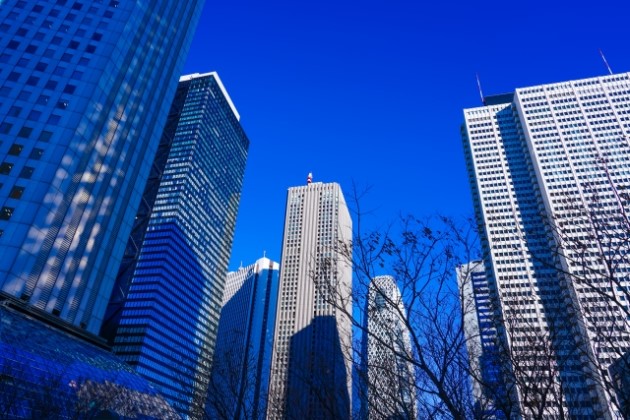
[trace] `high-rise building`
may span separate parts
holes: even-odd
[[[205,412],[209,418],[231,418],[264,419],[266,415],[266,402],[269,384],[279,282],[279,264],[264,257],[252,264],[227,274],[221,313]]]
[[[167,115],[169,105],[201,11],[203,1],[177,2],[158,0],[88,2],[69,0],[16,0],[2,3],[0,10],[0,105],[0,283],[0,290],[69,323],[93,333],[98,333],[126,243]]]
[[[366,326],[363,338],[362,351],[363,363],[361,381],[365,382],[361,392],[362,412],[361,419],[417,419],[417,397],[413,359],[409,331],[405,324],[406,311],[399,288],[392,276],[379,276],[372,279],[369,288],[366,306]]]
[[[168,119],[134,225],[111,299],[103,332],[113,343],[114,352],[157,386],[181,414],[195,416],[203,408],[218,325],[224,286],[249,145],[249,141],[239,123],[239,116],[217,73],[182,76],[169,113]]]
[[[630,347],[627,303],[630,266],[627,238],[630,232],[627,215],[630,209],[626,188],[630,186],[630,121],[630,74],[626,73],[518,89],[512,94],[485,98],[485,106],[465,110],[463,133],[475,209],[481,230],[489,283],[498,293],[493,308],[507,342],[521,416],[527,417],[537,413],[556,417],[562,412],[576,418],[610,418],[616,415],[613,393],[607,373],[608,366]]]
[[[462,300],[462,310],[464,325],[464,332],[472,377],[473,396],[475,403],[475,414],[477,418],[491,418],[500,419],[509,418],[506,412],[511,412],[504,377],[508,376],[503,370],[501,352],[502,347],[497,332],[497,323],[494,316],[493,296],[496,292],[492,290],[486,275],[486,270],[483,261],[474,261],[457,266],[457,278]]]
[[[278,309],[276,321],[270,386],[267,413],[270,419],[293,418],[350,418],[351,406],[351,309],[352,270],[350,261],[340,254],[341,245],[352,240],[351,218],[340,187],[337,183],[312,183],[310,174],[307,185],[288,189],[282,249]]]

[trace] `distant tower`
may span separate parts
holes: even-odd
[[[351,339],[351,293],[352,271],[348,261],[339,254],[339,243],[351,241],[352,229],[350,215],[339,184],[318,182],[299,187],[291,187],[288,191],[282,250],[278,311],[275,332],[269,399],[267,414],[269,419],[298,418],[335,418],[346,419],[351,417],[351,362],[352,358]]]
[[[209,418],[225,418],[264,419],[266,414],[266,406],[270,375],[279,281],[279,264],[263,257],[253,264],[227,274],[220,319],[205,412]]]
[[[153,167],[153,173],[142,197],[142,204],[128,242],[126,257],[118,274],[117,283],[108,308],[108,319],[102,333],[114,342],[114,352],[160,388],[167,399],[185,415],[198,416],[204,402],[219,319],[226,273],[230,255],[249,142],[239,123],[239,116],[217,74],[207,73],[181,77]]]
[[[399,290],[392,276],[379,276],[374,278],[370,284],[366,306],[366,332],[363,337],[362,352],[363,361],[361,383],[362,419],[376,420],[389,419],[405,419],[409,420],[417,418],[417,401],[414,366],[409,331],[405,324],[406,310]]]

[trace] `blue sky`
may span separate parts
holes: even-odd
[[[459,132],[463,108],[481,105],[474,75],[478,72],[485,95],[512,91],[516,88],[607,74],[598,50],[602,49],[614,72],[630,71],[630,5],[627,1],[571,2],[567,1],[485,2],[424,2],[409,0],[368,1],[322,0],[312,2],[235,0],[207,2],[185,67],[184,73],[217,71],[240,114],[242,124],[251,142],[230,267],[251,264],[266,251],[267,256],[279,262],[287,187],[305,184],[308,172],[313,172],[315,181],[339,182],[348,197],[354,184],[371,190],[362,201],[362,207],[373,212],[369,224],[387,223],[401,214],[472,216],[472,205]]]

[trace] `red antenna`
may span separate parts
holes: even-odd
[[[476,72],[476,77],[478,89],[482,103],[485,107],[486,103],[485,98],[482,91],[479,74],[477,73]]]
[[[604,63],[610,75],[614,74],[613,73],[610,66],[609,65],[601,49],[599,49],[599,52]]]
[[[312,172],[310,172],[307,177],[307,184],[311,184],[312,183],[312,179],[313,177]]]

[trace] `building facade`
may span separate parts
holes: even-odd
[[[197,416],[203,408],[213,350],[216,338],[226,273],[230,255],[249,142],[239,123],[239,116],[216,72],[181,77],[153,167],[153,171],[142,197],[142,205],[135,220],[132,233],[128,240],[125,259],[118,274],[117,283],[111,298],[103,333],[113,344],[113,351],[158,387],[169,401],[185,416]]]
[[[4,35],[0,43],[0,135],[0,290],[93,333],[98,333],[116,273],[125,245],[176,86],[204,1],[194,1],[179,5],[169,1],[103,2],[21,0],[3,3],[0,9],[0,26]]]
[[[352,237],[351,219],[340,186],[335,183],[311,183],[310,175],[308,185],[288,189],[282,250],[279,295],[275,331],[267,415],[269,419],[318,418],[351,418],[351,325],[350,321],[352,276],[351,263],[340,254],[341,243],[348,244]]]
[[[501,354],[501,350],[505,344],[499,341],[500,337],[497,330],[498,324],[494,314],[495,306],[496,292],[489,283],[486,274],[486,268],[483,261],[473,261],[457,267],[457,277],[462,303],[462,310],[467,351],[471,370],[473,393],[475,404],[475,415],[479,418],[489,418],[502,419],[509,418],[509,413],[518,414],[510,406],[510,401],[506,379],[511,377],[510,373],[506,371]]]
[[[416,380],[409,331],[405,323],[406,311],[399,288],[392,276],[378,276],[371,280],[366,305],[366,326],[362,344],[363,364],[361,380],[366,382],[361,390],[362,412],[361,418],[374,420],[389,419],[416,419],[418,414]]]
[[[217,338],[217,342],[214,354],[205,412],[209,418],[235,418],[264,419],[266,415],[266,402],[268,393],[279,284],[279,264],[264,257],[252,264],[227,274]]]
[[[488,265],[488,282],[497,290],[496,315],[505,333],[521,415],[561,415],[560,410],[574,418],[612,418],[618,413],[607,371],[610,364],[625,352],[630,344],[627,306],[630,266],[627,247],[630,230],[627,214],[630,209],[626,190],[630,183],[630,108],[630,74],[621,74],[518,89],[512,94],[486,98],[484,107],[465,109],[463,135],[476,212]],[[547,386],[531,387],[534,381]]]

